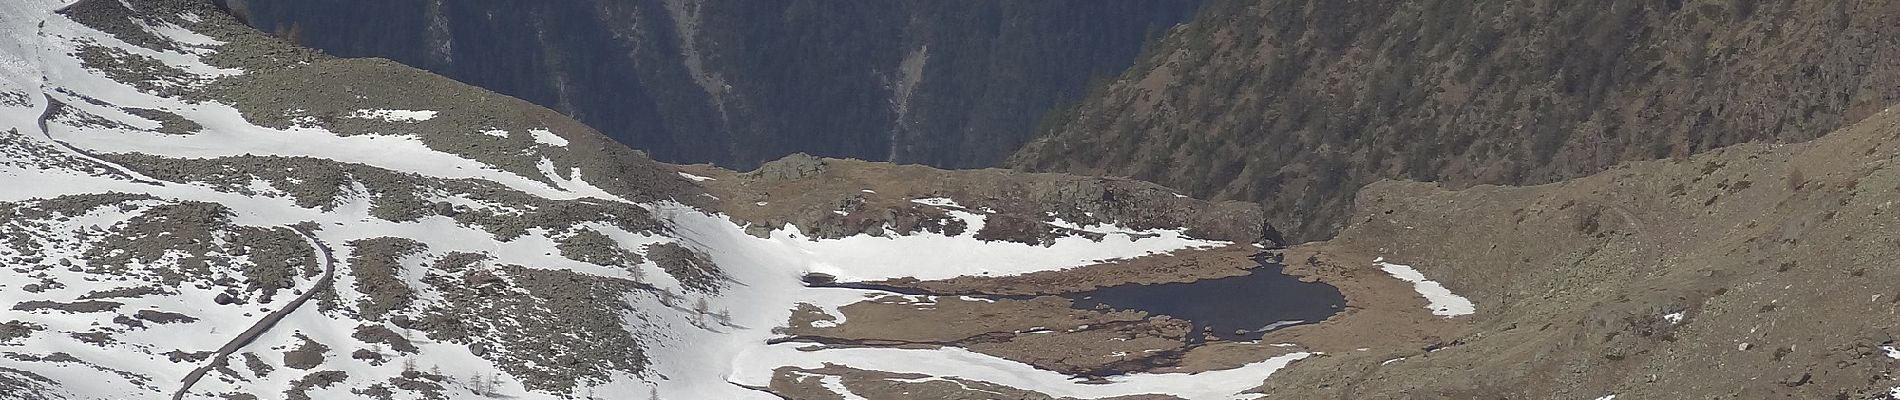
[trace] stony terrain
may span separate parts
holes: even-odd
[[[1247,243],[1269,234],[1257,206],[1242,202],[1212,202],[1190,198],[1152,183],[1122,179],[1027,173],[998,169],[968,170],[942,170],[928,167],[825,158],[796,154],[766,164],[751,172],[738,173],[704,165],[686,166],[681,171],[696,178],[724,211],[756,233],[793,224],[815,237],[834,238],[860,234],[883,235],[886,228],[899,233],[924,230],[956,235],[971,227],[961,226],[945,210],[985,213],[985,224],[973,233],[978,239],[1043,244],[1060,237],[1089,233],[1079,227],[1111,222],[1135,230],[1182,226],[1195,237]],[[943,207],[925,199],[947,199],[952,206]]]
[[[1900,113],[1885,111],[1807,144],[1740,144],[1681,159],[1628,163],[1588,177],[1544,185],[1517,187],[1484,185],[1456,190],[1430,183],[1385,181],[1362,190],[1347,228],[1332,240],[1297,245],[1285,251],[1289,273],[1334,284],[1349,295],[1350,310],[1322,324],[1283,329],[1262,340],[1323,352],[1279,372],[1257,390],[1272,397],[1313,398],[1795,398],[1889,399],[1900,384],[1895,332],[1900,326],[1893,281],[1892,195],[1900,183],[1891,162],[1900,152]],[[977,386],[924,385],[871,371],[801,369],[784,371],[779,382],[790,394],[832,378],[860,393],[929,393],[947,398],[984,398]],[[1476,303],[1477,314],[1444,320],[1419,313],[1420,301],[1370,263],[1377,258],[1405,260]],[[896,282],[903,287],[943,290],[949,293],[1016,292],[1022,280],[1072,285],[1106,273],[1076,269],[1073,277],[1051,272],[1015,277]],[[834,337],[860,337],[878,330],[882,304],[841,308],[854,317],[829,332]],[[1182,358],[1182,368],[1232,364],[1273,354],[1246,355],[1249,347],[1230,345]],[[969,305],[942,297],[933,309],[909,312],[918,318]],[[877,333],[886,337],[916,336],[895,330]]]
[[[1540,181],[1603,168],[1590,176],[1534,186],[1494,186],[1473,175],[1432,183],[1389,181],[1289,203],[1211,201],[1163,186],[1136,180],[990,169],[958,171],[793,154],[750,171],[658,163],[555,111],[381,59],[335,59],[244,27],[210,2],[194,0],[0,2],[0,66],[0,288],[0,399],[191,398],[195,399],[956,398],[1090,399],[1313,398],[1893,398],[1900,384],[1894,258],[1892,194],[1900,191],[1900,111],[1816,111],[1777,136],[1811,143],[1716,146],[1754,133],[1686,141],[1666,159],[1610,165],[1621,150],[1575,160],[1559,145]],[[1320,323],[1269,330],[1257,341],[1213,331],[1194,343],[1191,321],[1138,310],[1078,309],[1065,295],[1125,284],[1165,284],[1246,275],[1275,255],[1288,275],[1329,284],[1345,296],[1345,308]],[[1290,204],[1319,207],[1315,218],[1340,227],[1336,238],[1292,245],[1268,221]],[[1706,18],[1803,17],[1813,5],[1682,4]],[[1846,126],[1827,135],[1786,133],[1830,124]],[[1441,303],[1469,298],[1469,313]],[[1848,13],[1847,31],[1868,15]]]
[[[47,398],[219,394],[236,398],[305,398],[325,388],[372,398],[431,398],[521,390],[565,394],[646,370],[645,343],[617,320],[632,299],[600,303],[632,295],[681,296],[682,289],[641,283],[639,258],[610,260],[562,254],[622,273],[530,268],[515,263],[549,265],[494,250],[467,252],[467,243],[444,244],[440,227],[429,236],[359,227],[442,218],[498,243],[525,237],[557,241],[602,234],[659,236],[665,230],[646,210],[627,201],[694,200],[692,182],[550,110],[384,61],[336,59],[294,47],[238,24],[207,1],[82,1],[60,9],[53,22],[22,21],[50,10],[23,3],[8,8],[9,60],[37,61],[31,46],[74,46],[78,70],[58,70],[59,61],[38,60],[41,76],[8,75],[5,90],[47,90],[7,104],[14,126],[4,138],[16,169],[7,170],[3,258],[21,281],[2,286],[10,303],[7,358],[49,360],[51,364],[9,367],[8,385],[26,387],[58,379],[67,388],[24,391]],[[515,182],[479,172],[461,176],[435,175],[371,153],[326,154],[317,140],[304,147],[137,147],[145,133],[216,143],[209,135],[239,135],[233,146],[274,134],[311,131],[350,136],[397,134],[430,151],[468,160],[483,169],[524,178]],[[362,115],[362,108],[442,110],[415,120]],[[238,335],[216,355],[211,344],[153,342],[170,334],[214,340]],[[71,372],[75,365],[111,374],[93,388],[70,386],[70,379],[103,379]],[[48,183],[35,176],[73,171],[106,180]],[[88,82],[87,71],[127,85],[128,91]],[[171,372],[199,363],[207,365],[180,383]],[[534,186],[561,192],[595,190],[594,198],[550,195]],[[476,361],[444,366],[456,351]],[[612,351],[549,353],[547,349],[610,349]],[[233,118],[219,117],[221,104],[235,104]],[[121,136],[118,148],[100,145]],[[529,321],[509,315],[542,314]]]
[[[1900,326],[1895,301],[1891,200],[1900,183],[1891,161],[1899,153],[1900,113],[1885,111],[1813,142],[1784,145],[1748,144],[1677,160],[1631,163],[1581,179],[1529,187],[1480,186],[1455,192],[1427,183],[1382,182],[1361,191],[1350,225],[1335,240],[1299,248],[1354,260],[1377,256],[1409,260],[1478,304],[1468,326],[1434,349],[1394,354],[1346,353],[1306,360],[1268,383],[1270,393],[1305,398],[1623,398],[1806,398],[1887,399],[1900,383],[1894,333]]]
[[[623,398],[772,398],[782,371],[824,368],[810,362],[908,377],[921,374],[902,367],[853,368],[908,356],[902,349],[795,349],[782,344],[799,311],[838,316],[876,307],[875,290],[804,287],[800,278],[822,274],[869,280],[920,280],[1113,266],[1124,260],[1193,260],[1232,256],[1271,232],[1252,203],[1201,201],[1138,181],[990,170],[963,172],[796,155],[747,173],[658,163],[555,111],[385,60],[335,58],[244,27],[213,2],[198,0],[31,0],[0,4],[0,108],[0,246],[0,308],[0,399]],[[975,349],[963,369],[922,374],[1020,393],[1098,390],[1065,380],[1059,371],[1027,369],[1028,382],[980,383],[958,376],[969,368],[1027,358],[1071,373],[1104,369],[1097,349],[1056,356],[1036,351],[1053,343],[1084,343],[1122,332],[1179,337],[1181,324],[1135,312],[1056,309],[1044,301],[1027,308],[1047,317],[1142,322]],[[1141,262],[1129,268],[1166,268],[1181,261]],[[852,350],[892,350],[865,359]]]

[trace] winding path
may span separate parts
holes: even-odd
[[[50,95],[42,92],[41,97],[46,104],[37,119],[37,126],[40,132],[46,139],[55,144],[81,158],[103,166],[117,175],[133,182],[156,186],[165,186],[162,182],[139,174],[125,167],[99,158],[94,154],[64,141],[54,138],[51,134],[49,127],[49,121],[53,118],[54,114],[63,104],[52,99]]]
[[[210,362],[195,369],[184,378],[180,387],[172,396],[173,400],[181,400],[195,384],[211,371],[227,365],[230,356],[254,341],[319,293],[329,288],[333,283],[336,262],[331,248],[309,232],[297,227],[288,227],[305,238],[321,256],[324,267],[324,273],[311,288],[278,310],[263,317],[250,328],[234,337],[216,352]]]

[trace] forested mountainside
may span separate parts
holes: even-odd
[[[348,1],[229,0],[253,25],[306,46],[347,57],[383,57],[556,109],[662,161],[711,163],[744,169],[794,152],[950,167],[981,167],[995,164],[1026,141],[1044,112],[1080,100],[1091,81],[1116,76],[1132,64],[1144,42],[1192,15],[1200,0],[918,1],[835,2],[831,1],[706,2],[697,0],[475,1]]]
[[[1080,105],[1061,112],[1007,164],[1031,170],[1118,175],[1162,183],[1197,196],[1260,201],[1271,219],[1299,239],[1324,239],[1343,226],[1353,195],[1364,185],[1385,178],[1436,181],[1456,186],[1484,183],[1536,184],[1592,173],[1622,161],[1678,157],[1744,141],[1792,142],[1811,139],[1887,107],[1899,94],[1900,4],[1850,1],[1676,0],[1665,1],[1439,0],[1273,1],[1218,1],[1157,45],[1136,66]]]

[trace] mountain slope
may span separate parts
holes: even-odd
[[[394,3],[379,1],[323,2],[250,0],[233,2],[252,24],[330,53],[350,57],[385,57],[559,110],[659,159],[747,168],[792,153],[956,167],[992,166],[1022,143],[1044,111],[1080,99],[1091,80],[1118,73],[1131,63],[1144,41],[1192,14],[1199,0],[1140,1],[953,2],[899,1],[849,5],[818,1],[751,3],[689,1],[586,1],[552,2],[436,1]]]
[[[1900,97],[1900,90],[1889,84],[1900,71],[1891,21],[1900,10],[1892,5],[1843,1],[1767,2],[1756,1],[1580,2],[1544,1],[1373,1],[1291,2],[1222,1],[1172,34],[1100,94],[1063,113],[1008,163],[1028,170],[1117,175],[1158,182],[1201,197],[1262,201],[1273,221],[1300,239],[1322,239],[1346,224],[1345,212],[1359,187],[1383,178],[1436,181],[1458,186],[1482,183],[1537,184],[1593,173],[1622,161],[1677,157],[1745,141],[1805,141],[1868,116]]]
[[[1262,236],[1257,206],[1194,200],[1145,182],[996,170],[962,172],[798,156],[746,174],[709,167],[660,164],[553,110],[385,60],[336,58],[292,46],[241,24],[207,0],[29,0],[0,3],[0,174],[0,324],[0,399],[222,398],[226,399],[661,398],[781,398],[779,380],[800,379],[822,363],[891,375],[888,384],[917,383],[918,377],[1001,387],[1020,393],[1175,396],[1243,390],[1306,353],[1273,354],[1235,361],[1218,375],[1143,372],[1139,379],[1179,390],[1221,375],[1226,385],[1184,395],[1141,384],[1101,386],[1076,383],[1067,374],[952,344],[923,348],[823,348],[786,340],[783,331],[816,311],[842,323],[841,307],[887,297],[878,290],[806,286],[805,278],[817,272],[841,279],[888,280],[1031,274],[1226,249],[1223,257],[1257,252],[1247,243]],[[1082,328],[1039,338],[1089,337],[1104,330]],[[820,396],[848,396],[852,389],[826,388]],[[921,176],[937,185],[884,178]]]
[[[1777,398],[1889,399],[1900,395],[1900,351],[1895,350],[1900,329],[1895,269],[1893,193],[1900,188],[1900,172],[1892,163],[1900,151],[1900,113],[1887,110],[1809,143],[1783,145],[1749,144],[1726,147],[1678,160],[1627,163],[1587,177],[1539,186],[1479,186],[1453,191],[1428,183],[1380,181],[1359,192],[1350,224],[1336,239],[1295,248],[1287,257],[1352,268],[1374,257],[1405,260],[1474,301],[1478,311],[1463,330],[1432,346],[1340,354],[1305,361],[1267,383],[1270,394],[1300,398]]]

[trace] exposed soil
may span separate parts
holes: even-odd
[[[1114,223],[1125,228],[1144,229],[1186,227],[1188,234],[1198,238],[1250,243],[1262,239],[1264,224],[1257,205],[1241,202],[1209,202],[1181,196],[1171,189],[1144,182],[1123,179],[1028,173],[996,169],[949,171],[914,165],[895,165],[797,154],[765,164],[755,171],[739,173],[705,165],[681,166],[682,172],[712,179],[699,182],[718,202],[717,208],[748,226],[748,232],[761,235],[790,223],[811,237],[832,238],[861,234],[882,235],[888,230],[903,233],[926,231],[960,235],[965,228],[958,219],[948,218],[945,208],[915,203],[916,199],[943,198],[954,200],[964,211],[983,214],[994,223],[975,233],[979,238],[1041,244],[1079,232],[1046,223],[1058,219],[1076,224]]]
[[[1887,265],[1896,256],[1892,194],[1900,190],[1900,172],[1890,162],[1900,151],[1900,114],[1889,111],[1813,142],[1795,145],[1741,145],[1681,160],[1632,163],[1588,178],[1532,187],[1478,187],[1452,192],[1431,184],[1385,182],[1362,191],[1351,227],[1319,250],[1351,259],[1381,256],[1409,263],[1478,305],[1465,330],[1429,351],[1409,355],[1345,352],[1300,362],[1268,382],[1271,394],[1299,398],[1597,398],[1612,394],[1622,398],[1885,398],[1899,382],[1891,373],[1900,363],[1879,348],[1893,343],[1900,328],[1899,292],[1891,284],[1900,274]]]
[[[1132,311],[1074,310],[1066,299],[1053,296],[1027,297],[1047,293],[1067,293],[1133,282],[1159,283],[1218,278],[1243,274],[1258,262],[1248,257],[1261,251],[1250,244],[1191,251],[1011,277],[968,277],[937,281],[906,281],[897,284],[905,288],[945,292],[944,296],[879,296],[839,308],[847,322],[839,324],[815,307],[800,306],[784,332],[792,340],[843,346],[956,346],[1061,372],[1085,376],[1103,376],[1131,372],[1194,372],[1227,369],[1297,351],[1323,352],[1318,358],[1343,355],[1389,359],[1417,354],[1449,344],[1465,330],[1468,317],[1446,318],[1430,314],[1423,299],[1406,283],[1375,268],[1370,256],[1318,242],[1285,250],[1287,274],[1336,286],[1346,298],[1347,308],[1322,323],[1274,330],[1258,341],[1238,342],[1212,337],[1205,343],[1188,345],[1186,321]],[[956,398],[976,395],[944,385],[915,386],[915,382],[890,381],[879,372],[830,367],[819,370],[782,370],[775,378],[773,389],[792,398],[823,398],[824,388],[808,388],[826,374],[864,383],[851,386],[855,393],[876,398],[904,398],[903,394],[928,393]],[[948,293],[983,295],[991,291],[1013,295],[987,299],[953,296]]]
[[[1083,292],[1112,285],[1175,283],[1244,275],[1259,264],[1250,258],[1262,250],[1250,244],[1237,244],[1217,248],[1185,250],[1095,264],[1079,267],[1006,276],[965,276],[940,280],[925,281],[908,278],[866,282],[868,284],[924,293],[944,295],[1046,295]]]

